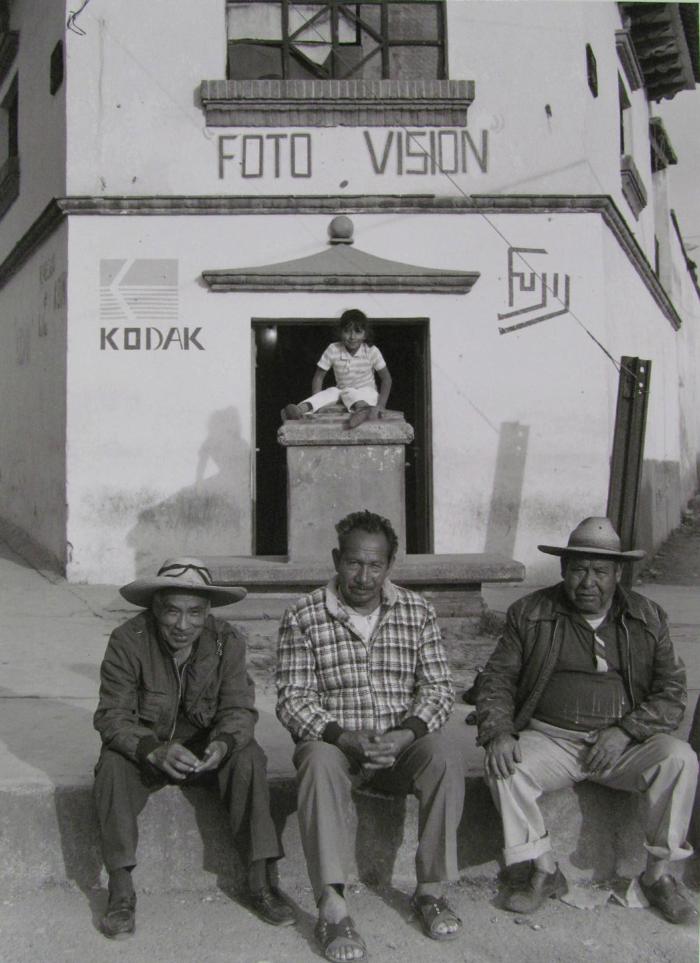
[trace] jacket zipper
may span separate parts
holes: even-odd
[[[627,663],[626,667],[627,671],[627,679],[630,697],[632,704],[632,709],[636,708],[635,694],[632,682],[631,659],[631,648],[629,634],[626,622],[623,614],[621,621],[624,630],[626,649],[626,659]]]
[[[168,741],[171,742],[174,736],[179,712],[180,704],[182,697],[182,679],[175,660],[174,657],[171,657],[172,663],[176,674],[178,686],[178,694],[172,726]]]

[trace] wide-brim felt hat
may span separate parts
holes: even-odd
[[[645,556],[645,552],[641,550],[622,551],[620,538],[608,517],[587,517],[572,531],[567,546],[538,545],[538,549],[544,553],[557,556],[568,556],[573,555],[598,557],[621,561],[630,560],[639,560]]]
[[[244,588],[237,586],[223,587],[214,585],[211,574],[201,559],[190,557],[179,557],[166,560],[161,566],[156,576],[137,579],[125,585],[119,589],[121,595],[128,601],[138,606],[149,608],[155,592],[164,590],[206,595],[212,607],[228,605],[243,599],[247,594]]]

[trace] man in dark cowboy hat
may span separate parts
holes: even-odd
[[[209,608],[237,602],[245,596],[245,589],[214,587],[209,571],[198,558],[183,557],[165,561],[156,577],[135,580],[119,590],[125,599],[146,609],[113,631],[102,663],[99,704],[93,721],[104,743],[95,773],[95,797],[101,833],[104,862],[109,875],[109,903],[101,924],[105,936],[118,939],[134,933],[136,900],[131,875],[135,865],[138,834],[137,819],[151,792],[170,784],[188,785],[197,780],[217,781],[237,848],[248,865],[249,903],[266,922],[281,926],[296,922],[293,911],[270,879],[270,864],[282,855],[270,814],[265,755],[254,739],[254,687],[245,669],[245,643],[227,622],[212,617]]]
[[[537,801],[540,794],[587,779],[618,789],[641,793],[645,816],[647,864],[639,883],[650,904],[672,923],[689,922],[696,912],[668,870],[669,861],[686,858],[693,851],[686,841],[698,771],[697,759],[687,743],[669,735],[680,724],[687,698],[683,663],[675,656],[664,611],[651,600],[619,586],[623,562],[644,556],[640,551],[622,551],[619,538],[608,518],[592,517],[580,522],[564,547],[539,545],[541,551],[561,557],[562,582],[521,598],[508,610],[505,631],[478,682],[477,715],[479,742],[486,749],[485,776],[503,823],[505,864],[530,863],[529,876],[505,895],[504,906],[521,914],[537,910],[547,898],[565,894],[568,885],[556,862]]]

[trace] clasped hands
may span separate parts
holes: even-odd
[[[392,768],[400,754],[416,739],[411,729],[400,729],[385,732],[381,734],[371,730],[344,731],[338,739],[336,745],[350,759],[360,764],[364,771],[373,771]]]
[[[623,729],[613,725],[591,734],[586,740],[591,745],[584,758],[584,768],[589,775],[601,775],[614,766],[633,739]],[[490,740],[486,747],[485,769],[487,773],[497,779],[504,779],[514,774],[516,764],[522,761],[522,754],[518,739],[510,733],[502,733]]]
[[[217,769],[227,752],[227,743],[214,740],[207,746],[201,759],[180,743],[175,742],[161,745],[148,754],[147,761],[163,771],[170,777],[178,781],[183,781],[188,777]]]

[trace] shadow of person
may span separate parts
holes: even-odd
[[[206,437],[199,448],[194,483],[175,492],[160,502],[150,505],[139,512],[136,523],[127,535],[127,544],[134,550],[134,566],[137,577],[155,571],[165,558],[183,554],[202,555],[233,554],[237,542],[248,544],[248,505],[241,502],[249,488],[250,446],[241,436],[240,417],[236,408],[229,407],[210,414]]]
[[[228,823],[224,806],[218,796],[216,776],[212,774],[200,778],[197,782],[181,786],[182,793],[192,807],[203,848],[202,869],[216,876],[217,887],[230,898],[238,900],[247,893],[247,878],[242,853],[237,850]],[[282,850],[282,838],[288,819],[296,810],[296,789],[291,779],[274,779],[269,781],[270,809],[280,850]],[[278,884],[277,862],[272,864],[272,882]]]
[[[0,687],[0,705],[11,705],[12,711],[2,715],[2,739],[7,750],[20,762],[45,775],[48,785],[40,783],[38,790],[27,793],[26,784],[36,787],[36,774],[28,775],[25,784],[21,767],[15,767],[14,779],[24,790],[20,793],[6,792],[3,813],[4,824],[15,829],[7,838],[8,848],[21,860],[24,873],[30,877],[66,879],[76,884],[89,901],[95,926],[102,909],[100,887],[102,860],[99,832],[92,796],[92,769],[100,749],[92,725],[92,711],[60,698],[25,697],[6,687]],[[51,807],[54,811],[55,829],[52,825]]]
[[[575,831],[576,845],[568,858],[573,866],[593,872],[593,882],[609,881],[618,877],[632,877],[641,869],[645,859],[644,835],[638,813],[640,798],[635,793],[618,790],[590,782],[583,782],[576,785],[573,790],[580,808],[581,820]],[[553,799],[548,803],[553,806],[557,803]]]
[[[357,825],[355,840],[355,859],[360,881],[377,895],[384,903],[403,917],[407,911],[406,895],[394,886],[392,882],[397,857],[404,839],[407,799],[406,795],[387,792],[370,786],[363,786],[353,790],[353,801],[356,809]]]

